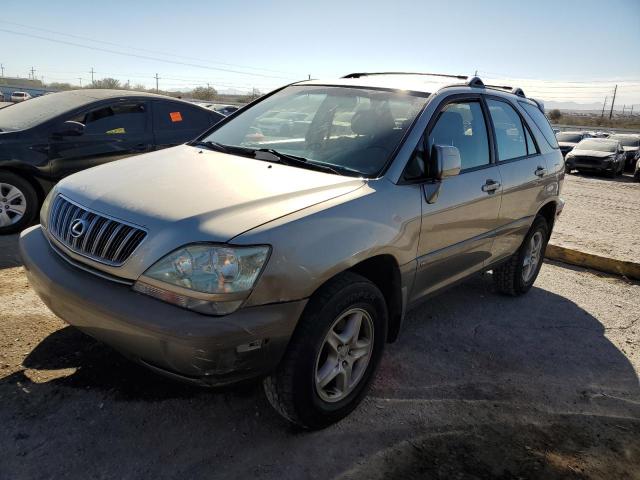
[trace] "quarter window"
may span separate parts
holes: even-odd
[[[528,128],[525,127],[525,131],[527,146],[527,151],[528,155],[534,155],[538,153],[537,149]]]
[[[540,130],[551,147],[555,148],[559,148],[556,137],[551,126],[550,125],[548,120],[539,108],[526,102],[521,101],[519,102],[526,114],[530,117]]]
[[[450,103],[441,111],[437,120],[428,137],[428,147],[430,152],[433,145],[444,145],[457,147],[460,153],[462,170],[490,164],[490,159],[486,125],[480,103],[475,101]]]

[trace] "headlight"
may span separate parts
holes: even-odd
[[[51,203],[56,194],[56,188],[53,188],[48,194],[45,199],[42,205],[40,212],[40,224],[47,229],[47,225]]]
[[[230,313],[238,308],[252,289],[269,255],[269,246],[238,247],[204,244],[193,244],[181,248],[167,255],[147,270],[134,285],[134,290],[186,308],[209,314],[220,315]]]

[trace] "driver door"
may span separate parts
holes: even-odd
[[[461,160],[461,169],[458,175],[445,178],[440,182],[437,198],[431,196],[434,183],[423,184],[422,207],[422,223],[417,255],[417,270],[412,299],[416,300],[474,272],[482,269],[485,263],[491,256],[493,239],[492,232],[497,228],[502,193],[500,173],[491,153],[486,111],[479,97],[456,97],[440,108],[435,124],[428,128],[426,145],[428,153],[433,145],[444,145],[458,147]]]
[[[132,155],[153,150],[153,140],[147,102],[143,101],[120,101],[113,103],[104,104],[76,113],[72,117],[62,119],[54,126],[49,143],[49,156],[52,177],[56,180],[85,169]],[[86,127],[80,135],[69,136],[56,133],[64,130],[63,123],[70,120],[81,123]]]

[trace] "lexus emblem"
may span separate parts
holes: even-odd
[[[71,232],[71,236],[75,238],[78,238],[84,234],[86,230],[87,224],[86,220],[80,219],[76,219],[72,221],[70,228]]]

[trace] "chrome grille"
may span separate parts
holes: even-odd
[[[146,231],[138,227],[90,210],[79,205],[59,194],[51,205],[48,227],[50,234],[67,248],[76,253],[111,266],[121,266],[146,237]],[[73,233],[72,226],[77,224],[76,220],[82,220],[82,228]]]

